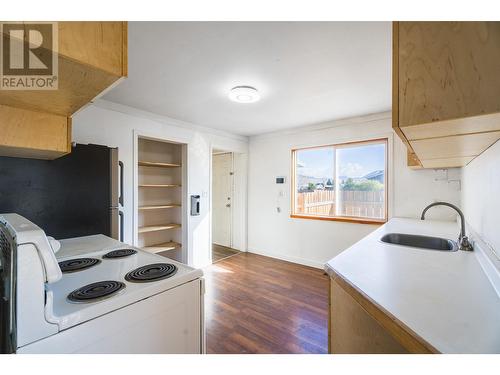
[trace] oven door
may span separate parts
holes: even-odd
[[[10,233],[2,222],[0,222],[0,318],[0,353],[5,354],[16,352],[16,290],[15,288],[16,284],[17,256],[16,245]]]

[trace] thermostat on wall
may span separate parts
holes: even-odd
[[[286,179],[285,177],[281,176],[280,177],[276,177],[276,184],[284,184]]]

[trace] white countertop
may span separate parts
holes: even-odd
[[[378,229],[328,262],[324,268],[328,272],[334,271],[364,293],[374,302],[394,316],[442,353],[500,353],[500,299],[478,261],[476,251],[472,252],[459,251],[451,252],[428,250],[383,243],[379,239],[386,233],[404,233],[434,236],[456,240],[460,229],[454,222],[394,218]]]

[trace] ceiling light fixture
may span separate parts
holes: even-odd
[[[252,103],[256,102],[260,99],[260,95],[257,89],[253,87],[249,86],[236,86],[230,90],[229,97],[232,101],[239,103]]]

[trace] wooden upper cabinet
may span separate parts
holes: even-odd
[[[407,146],[409,152],[409,166],[429,168],[464,166],[500,138],[500,22],[395,22],[393,26],[393,128]]]
[[[0,131],[11,136],[0,138],[0,155],[52,159],[70,152],[71,134],[71,116],[105,92],[127,75],[127,22],[57,22],[58,43],[57,56],[58,68],[57,72],[58,88],[54,90],[0,90]],[[43,131],[44,142],[39,141]],[[42,49],[42,53],[53,53]],[[5,41],[6,35],[2,35]]]
[[[12,107],[0,105],[0,117],[1,121],[0,126],[0,155],[5,156],[40,159],[54,159],[69,153],[71,150],[71,118],[42,112],[33,111]]]
[[[0,90],[0,104],[65,116],[70,116],[97,97],[123,77],[127,76],[127,22],[58,22],[58,90],[18,90],[14,91]]]
[[[124,22],[59,22],[59,54],[77,61],[84,64],[98,68],[108,73],[119,77],[127,75],[127,24]]]

